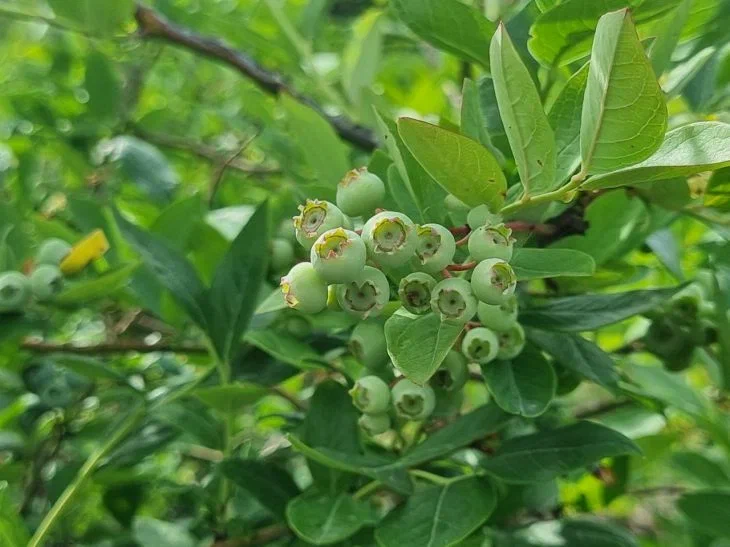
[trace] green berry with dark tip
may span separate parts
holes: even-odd
[[[366,376],[358,379],[354,386],[349,392],[354,405],[362,412],[368,414],[379,414],[387,412],[390,405],[391,397],[391,393],[389,387],[383,380],[376,376]]]
[[[273,238],[271,242],[270,267],[273,272],[280,272],[285,271],[296,261],[294,246],[291,241],[283,238]]]
[[[513,294],[515,290],[517,281],[513,268],[505,261],[500,259],[489,259],[479,262],[472,272],[471,282],[471,286],[476,297],[482,302],[493,305],[498,305],[502,303],[505,298]]]
[[[375,436],[387,432],[391,427],[391,421],[390,416],[386,413],[379,414],[362,414],[358,420],[358,423],[361,429],[369,436]]]
[[[426,273],[420,272],[415,272],[408,275],[402,279],[399,285],[398,295],[403,306],[406,310],[414,314],[424,314],[431,310],[431,294],[437,283],[435,279]]]
[[[305,204],[299,206],[300,214],[293,219],[296,234],[296,238],[299,242],[306,250],[310,250],[320,235],[329,230],[344,226],[345,219],[343,213],[333,204],[327,201],[319,200],[306,200]]]
[[[478,307],[478,317],[482,325],[492,330],[500,332],[505,331],[512,327],[517,322],[518,312],[518,304],[516,295],[511,295],[503,299],[500,304],[496,305],[487,304],[483,302],[479,302]]]
[[[501,259],[507,261],[511,260],[513,252],[514,240],[511,236],[512,230],[503,224],[492,226],[485,225],[479,227],[469,235],[468,246],[469,253],[474,260],[479,261],[494,258]]]
[[[469,377],[468,362],[464,355],[458,351],[450,350],[446,357],[432,378],[431,382],[434,387],[447,391],[457,391],[462,389],[466,383]]]
[[[287,275],[281,278],[281,288],[287,305],[304,313],[314,314],[323,310],[327,307],[328,291],[327,283],[323,280],[310,263],[302,262],[294,266]]]
[[[349,282],[338,285],[336,293],[338,302],[341,308],[352,315],[359,317],[363,319],[380,315],[390,298],[390,286],[386,277],[380,270],[366,265],[355,279]]]
[[[365,266],[367,255],[366,247],[359,235],[354,232],[341,228],[337,228],[323,233],[317,240],[311,249],[310,256],[312,265],[322,278],[329,283],[344,283],[354,280],[363,270]]]
[[[26,276],[19,272],[13,271],[8,271],[0,274],[0,313],[20,311],[29,301],[31,294],[30,282]]]
[[[64,277],[60,269],[56,266],[46,264],[42,264],[33,271],[30,277],[30,282],[33,294],[38,301],[46,301],[51,299],[57,295],[62,291],[64,284]]]
[[[354,169],[347,173],[337,186],[336,201],[337,205],[346,215],[355,216],[366,216],[371,214],[382,205],[386,192],[384,183],[380,178],[363,167],[359,169]]]
[[[362,237],[367,247],[369,257],[378,265],[388,267],[398,267],[404,265],[413,258],[418,242],[417,229],[415,224],[405,214],[389,211],[384,211],[373,216],[364,225],[362,231]]]
[[[499,340],[496,333],[484,327],[478,327],[468,331],[464,337],[462,343],[462,351],[465,357],[470,361],[483,365],[487,364],[492,361],[497,357],[499,349]]]
[[[423,420],[429,417],[434,411],[436,402],[434,390],[429,386],[420,386],[409,380],[404,378],[397,382],[391,391],[391,396],[396,413],[399,417],[411,420]]]
[[[362,365],[371,370],[378,370],[385,366],[389,360],[383,322],[376,319],[367,319],[358,323],[353,330],[349,340],[348,346],[351,352],[354,356]]]
[[[454,257],[456,250],[456,244],[453,234],[446,228],[438,224],[426,224],[418,227],[417,232],[417,236],[418,240],[415,252],[419,269],[428,273],[437,273],[453,262]]]
[[[51,238],[44,241],[39,248],[36,255],[36,262],[39,264],[46,264],[55,266],[59,266],[62,260],[70,253],[72,246],[66,241],[56,238]]]
[[[431,307],[434,313],[438,314],[442,320],[461,323],[465,323],[472,319],[476,313],[477,309],[477,300],[473,293],[470,283],[464,279],[458,278],[450,278],[441,281],[434,288],[431,295]]]
[[[523,351],[526,341],[525,331],[519,323],[515,323],[510,329],[497,334],[499,342],[499,350],[497,355],[498,359],[507,360],[517,357]]]

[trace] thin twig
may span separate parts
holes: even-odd
[[[252,136],[245,140],[237,150],[218,166],[214,172],[209,189],[208,204],[212,206],[218,189],[226,170],[250,145],[260,133],[258,129]]]
[[[463,271],[467,271],[473,269],[477,266],[477,261],[471,261],[461,264],[451,264],[447,266],[446,270],[451,271],[456,271],[458,272]]]
[[[21,345],[21,349],[39,354],[60,353],[67,353],[87,355],[94,355],[133,352],[142,353],[163,352],[197,354],[208,354],[208,349],[202,346],[183,344],[175,344],[163,342],[149,344],[139,340],[123,340],[86,346],[81,346],[68,343],[54,343],[30,340],[26,340]]]
[[[556,231],[556,227],[549,224],[533,223],[521,221],[511,221],[504,224],[515,232],[525,232],[543,235],[553,235]]]

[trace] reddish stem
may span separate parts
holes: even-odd
[[[376,208],[375,211],[376,214],[381,213],[386,211],[385,209],[381,208]]]
[[[449,271],[467,271],[472,269],[477,266],[477,261],[473,261],[460,264],[453,264],[449,265],[446,269]]]
[[[462,237],[470,233],[471,230],[468,225],[465,225],[461,226],[453,227],[449,229],[453,235],[458,236],[462,236]]]
[[[468,331],[472,329],[477,328],[482,326],[481,323],[474,321],[468,321],[465,326],[465,330]]]
[[[458,246],[462,246],[468,243],[470,236],[470,234],[467,234],[462,238],[456,241],[456,245]]]
[[[446,279],[451,278],[453,277],[451,273],[447,270],[449,269],[443,269],[441,272],[444,278]]]
[[[517,232],[530,232],[545,235],[551,235],[555,233],[556,227],[548,224],[533,223],[521,221],[506,222],[506,226]]]

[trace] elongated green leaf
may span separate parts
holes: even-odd
[[[672,454],[671,459],[672,467],[699,485],[705,487],[730,487],[730,475],[724,463],[715,459],[711,459],[697,452],[676,452]]]
[[[388,190],[397,205],[398,210],[406,214],[409,218],[418,220],[423,218],[416,202],[415,198],[410,191],[409,187],[403,179],[396,165],[392,164],[388,167],[387,174],[387,184]]]
[[[679,95],[694,79],[703,69],[706,65],[714,59],[717,49],[711,46],[703,49],[686,61],[676,66],[667,74],[665,79],[662,84],[662,88],[669,100]]]
[[[675,129],[669,132],[660,148],[650,157],[637,165],[588,179],[582,187],[590,190],[624,186],[688,176],[706,171],[719,169],[730,165],[730,124],[715,122],[698,122]]]
[[[134,10],[134,0],[116,0],[112,2],[105,2],[97,0],[49,0],[49,5],[57,16],[63,20],[71,22],[74,27],[96,35],[105,36],[110,36],[120,29],[122,24],[127,20],[132,18]]]
[[[514,543],[509,544],[518,547],[549,547],[556,544],[565,547],[640,547],[637,539],[627,530],[618,525],[600,520],[584,518],[579,520],[543,521],[514,531]]]
[[[304,369],[320,368],[321,356],[316,352],[307,344],[294,338],[289,335],[270,329],[262,329],[260,330],[252,330],[245,334],[245,341],[257,347],[268,354],[285,363]]]
[[[670,298],[680,290],[682,286],[673,288],[650,290],[642,290],[611,294],[591,294],[554,298],[536,306],[526,308],[520,311],[520,322],[526,326],[568,332],[591,331],[623,320],[636,315],[650,311]]]
[[[716,536],[730,538],[730,492],[718,490],[704,490],[685,494],[680,498],[677,505],[694,526],[703,531]]]
[[[527,346],[520,355],[510,361],[496,361],[483,366],[483,374],[488,387],[496,403],[504,410],[509,413],[526,417],[536,417],[543,414],[554,398],[557,386],[557,378],[552,366],[542,355],[540,351],[531,346]]]
[[[483,81],[476,82],[467,78],[464,82],[462,93],[462,103],[460,115],[460,128],[462,133],[473,140],[479,142],[488,149],[501,165],[504,161],[504,157],[500,150],[493,144],[489,131],[488,106],[484,100]]]
[[[439,185],[469,205],[487,204],[492,210],[498,210],[503,203],[506,190],[506,180],[497,161],[486,148],[469,138],[431,124],[410,118],[400,118],[398,122],[398,131],[405,144],[418,162]]]
[[[408,499],[405,506],[389,515],[376,529],[377,544],[383,547],[401,547],[406,545],[421,546],[443,546],[456,545],[481,525],[489,516],[496,506],[497,496],[488,481],[478,477],[468,477],[451,481],[444,485],[432,486],[418,491]]]
[[[236,350],[255,310],[258,294],[267,271],[268,257],[268,233],[269,221],[267,203],[259,207],[240,232],[217,268],[209,293],[209,302],[208,333],[220,358],[226,360],[230,359]]]
[[[507,482],[521,484],[547,481],[573,470],[590,465],[603,458],[627,454],[639,454],[640,450],[630,439],[611,429],[591,422],[584,421],[568,426],[511,439],[504,443],[494,456],[481,464],[488,472]]]
[[[548,120],[555,133],[557,155],[556,172],[555,178],[558,183],[564,183],[580,166],[580,133],[583,102],[588,79],[589,65],[587,63],[569,79],[549,111]]]
[[[684,377],[669,372],[658,366],[642,366],[628,363],[623,367],[634,384],[639,386],[643,394],[656,399],[667,405],[674,407],[692,416],[701,418],[707,416],[709,412],[709,401],[689,385]]]
[[[89,96],[88,107],[89,113],[98,119],[105,120],[116,116],[120,107],[122,97],[120,80],[114,68],[106,57],[97,51],[93,51],[88,57],[86,63],[85,86]]]
[[[132,535],[135,541],[142,547],[195,547],[197,541],[190,532],[181,524],[175,524],[148,517],[140,516],[135,518],[132,530]]]
[[[581,251],[566,249],[521,248],[516,250],[510,263],[520,281],[565,276],[592,276],[595,272],[595,262],[591,256]]]
[[[513,44],[504,25],[499,25],[490,45],[491,70],[496,96],[504,126],[517,166],[525,194],[543,193],[555,188],[556,150],[555,139],[533,80]]]
[[[0,484],[0,543],[9,547],[19,547],[27,545],[30,537],[24,523],[11,499],[7,482],[3,481]]]
[[[107,297],[126,287],[139,264],[127,264],[108,271],[98,277],[82,281],[71,283],[57,296],[54,299],[54,303],[61,306],[67,306],[76,305]]]
[[[54,363],[58,365],[88,378],[95,380],[104,379],[119,383],[126,384],[127,381],[124,375],[115,370],[110,363],[105,363],[96,359],[79,355],[67,354],[59,354],[50,356]]]
[[[448,353],[463,329],[463,325],[442,321],[435,313],[420,317],[401,310],[386,321],[385,332],[389,354],[395,366],[407,377],[414,382],[420,384],[427,382],[436,371]]]
[[[276,516],[283,520],[288,503],[299,494],[299,489],[287,472],[271,463],[252,459],[227,459],[219,464],[219,468],[223,475],[229,479],[237,486],[248,492]]]
[[[215,386],[198,388],[192,392],[193,395],[212,408],[224,413],[231,413],[238,412],[251,405],[270,392],[266,388],[250,383],[237,383]]]
[[[344,493],[335,494],[323,493],[313,490],[305,493],[292,500],[286,508],[286,514],[287,522],[297,535],[308,543],[316,545],[328,545],[342,541],[353,535],[364,525],[371,521],[371,510],[366,503],[356,500]]]
[[[661,75],[669,66],[671,61],[671,57],[679,41],[683,29],[688,21],[694,0],[682,0],[670,16],[667,21],[661,20],[661,28],[658,28],[657,37],[651,48],[650,57],[653,69],[656,75]]]
[[[581,141],[582,171],[591,174],[604,173],[635,164],[646,159],[660,147],[666,131],[668,115],[664,96],[645,54],[628,10],[621,10],[604,15],[599,22],[593,48],[582,114]]]
[[[455,0],[394,0],[393,4],[400,19],[420,37],[442,50],[447,51],[469,61],[477,63],[486,68],[489,68],[489,57],[483,45],[494,33],[494,25],[477,10]]]
[[[353,27],[353,36],[342,57],[342,83],[349,98],[355,104],[359,104],[363,90],[371,86],[376,76],[382,53],[384,34],[382,12],[373,11],[357,21]]]

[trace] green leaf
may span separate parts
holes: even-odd
[[[611,294],[589,294],[549,299],[545,303],[520,310],[520,322],[527,326],[551,330],[571,332],[591,331],[649,311],[665,302],[684,287],[679,286],[671,288],[633,291]]]
[[[188,530],[181,525],[169,523],[148,517],[141,516],[135,518],[132,533],[134,540],[142,547],[196,547],[197,541]]]
[[[703,172],[730,166],[730,124],[715,122],[699,122],[674,129],[668,133],[663,144],[650,158],[634,166],[588,179],[581,187],[590,190],[624,186],[630,186],[636,184],[671,179],[677,177],[686,177]]]
[[[586,64],[568,80],[553,104],[548,114],[548,119],[552,128],[554,129],[557,154],[556,165],[556,183],[562,183],[568,180],[570,176],[576,172],[580,166],[581,159],[580,154],[580,133],[583,103],[589,72],[589,64]]]
[[[552,366],[542,355],[540,351],[528,345],[519,356],[509,361],[502,360],[494,361],[481,368],[487,385],[496,403],[508,413],[532,418],[542,415],[550,404],[555,396],[557,385],[557,378]]]
[[[418,220],[423,218],[415,199],[411,192],[409,187],[402,177],[396,165],[392,164],[388,167],[387,174],[387,187],[389,192],[396,204],[398,210],[406,214],[409,218]]]
[[[65,368],[85,377],[95,380],[110,380],[116,383],[126,384],[127,380],[124,375],[115,370],[110,363],[106,363],[92,358],[79,355],[67,354],[56,354],[49,357],[56,365]]]
[[[382,55],[384,33],[382,12],[374,11],[366,14],[355,22],[352,28],[352,38],[345,50],[342,57],[342,66],[341,70],[343,87],[352,104],[360,104],[362,91],[370,87],[375,79]]]
[[[0,543],[9,547],[20,547],[28,544],[30,537],[23,521],[17,511],[16,505],[11,498],[8,489],[8,483],[4,481],[0,481]]]
[[[673,68],[663,81],[662,88],[669,100],[679,95],[714,57],[717,50],[715,47],[707,47],[700,51],[689,59]]]
[[[270,392],[266,388],[250,383],[235,382],[230,384],[216,386],[197,388],[191,393],[204,403],[216,410],[226,414],[240,412],[245,408],[255,403]]]
[[[485,68],[489,68],[489,58],[483,44],[494,34],[494,25],[477,10],[456,0],[394,0],[393,4],[400,19],[417,35],[438,48],[458,56],[465,60],[479,64]]]
[[[299,494],[299,489],[287,472],[271,463],[259,460],[245,459],[227,459],[219,464],[219,468],[223,475],[232,481],[235,485],[251,494],[255,499],[279,518],[284,519],[288,503]]]
[[[208,322],[208,334],[220,358],[228,361],[238,349],[242,335],[246,330],[256,307],[258,294],[267,272],[268,258],[268,233],[269,223],[267,203],[260,205],[233,242],[217,269],[209,293]]]
[[[515,438],[508,440],[501,446],[493,457],[485,461],[482,465],[488,472],[509,483],[524,484],[536,482],[546,482],[570,471],[593,464],[603,458],[627,454],[640,454],[639,448],[628,438],[613,430],[595,423],[583,421],[572,425]]]
[[[660,75],[670,66],[672,54],[676,48],[683,29],[687,22],[695,0],[682,0],[673,13],[670,14],[667,20],[662,20],[661,32],[658,32],[656,39],[652,45],[650,52],[650,57],[653,69],[656,75]]]
[[[582,172],[590,174],[605,173],[641,162],[650,156],[660,147],[666,131],[668,115],[664,96],[645,54],[628,9],[605,14],[598,23],[590,64],[590,70],[584,99],[581,128],[581,144]]]
[[[443,321],[435,314],[420,316],[413,315],[401,309],[386,321],[385,329],[388,351],[394,365],[408,378],[418,384],[425,384],[436,371],[458,338],[463,329],[463,325],[450,322]]]
[[[529,328],[526,330],[528,339],[547,353],[553,356],[560,365],[573,371],[587,379],[605,387],[611,391],[617,391],[620,376],[615,369],[615,365],[611,357],[595,344],[578,335],[573,334],[553,332]]]
[[[497,496],[489,483],[482,478],[471,476],[450,481],[446,484],[428,487],[418,491],[408,499],[404,507],[393,512],[376,528],[376,538],[379,546],[384,547],[423,546],[445,546],[456,545],[483,524],[496,507]]]
[[[706,188],[704,198],[704,206],[711,207],[726,212],[730,212],[730,168],[727,167],[713,172]]]
[[[579,520],[545,521],[535,523],[514,532],[514,542],[508,545],[516,547],[551,547],[556,544],[565,547],[639,547],[639,543],[629,531],[609,522],[583,518]]]
[[[291,335],[269,329],[262,329],[260,330],[252,330],[246,333],[245,341],[255,346],[278,360],[289,364],[301,369],[322,368],[322,357],[307,344],[292,337]]]
[[[681,250],[675,237],[674,234],[670,228],[664,228],[653,233],[646,239],[645,243],[663,264],[679,281],[683,281],[685,278],[683,271],[681,260]]]
[[[116,0],[112,2],[106,2],[98,0],[49,0],[49,5],[58,17],[73,23],[75,27],[95,35],[104,36],[110,36],[121,29],[122,24],[132,18],[134,10],[134,0]]]
[[[671,462],[673,469],[679,471],[694,482],[701,486],[708,487],[730,487],[730,476],[726,467],[718,461],[709,458],[699,453],[693,452],[674,452],[671,457]]]
[[[82,304],[95,300],[111,296],[127,286],[132,276],[139,266],[139,264],[134,263],[121,266],[103,273],[100,276],[82,281],[72,282],[68,284],[60,294],[54,298],[54,303],[60,306],[70,306]]]
[[[462,94],[462,102],[460,116],[460,127],[462,134],[479,143],[486,147],[500,164],[504,163],[504,157],[500,150],[493,143],[489,131],[488,111],[489,105],[485,99],[485,94],[483,91],[483,80],[476,82],[468,78],[464,79]]]
[[[519,281],[566,276],[592,276],[595,272],[595,262],[592,257],[584,252],[568,249],[519,248],[515,250],[514,255],[510,262]]]
[[[699,529],[715,536],[730,538],[730,492],[718,490],[703,490],[685,494],[678,500],[677,505],[680,510],[689,520],[695,526]]]
[[[487,204],[494,211],[501,208],[506,190],[506,180],[496,159],[480,144],[466,137],[434,125],[410,118],[399,118],[398,123],[398,131],[405,144],[416,159],[436,182],[446,190],[469,205]]]
[[[291,501],[286,508],[286,516],[288,524],[300,538],[311,544],[318,545],[330,545],[344,540],[353,535],[363,526],[371,522],[371,510],[366,503],[356,500],[344,493],[336,494],[321,493],[315,490],[306,492]]]
[[[497,29],[492,39],[490,48],[491,70],[498,106],[526,196],[543,193],[555,188],[556,183],[556,145],[553,131],[549,123],[533,80],[507,33],[505,26],[501,24]]]
[[[676,408],[696,418],[702,418],[707,416],[709,412],[709,402],[687,383],[683,376],[673,374],[665,370],[660,366],[642,366],[629,363],[625,363],[623,368],[633,382],[641,388],[641,393],[647,396],[655,398],[663,403]]]
[[[90,96],[87,104],[89,113],[99,119],[107,119],[117,117],[121,102],[121,84],[118,76],[113,67],[105,56],[94,50],[88,57],[86,61],[85,87]]]

